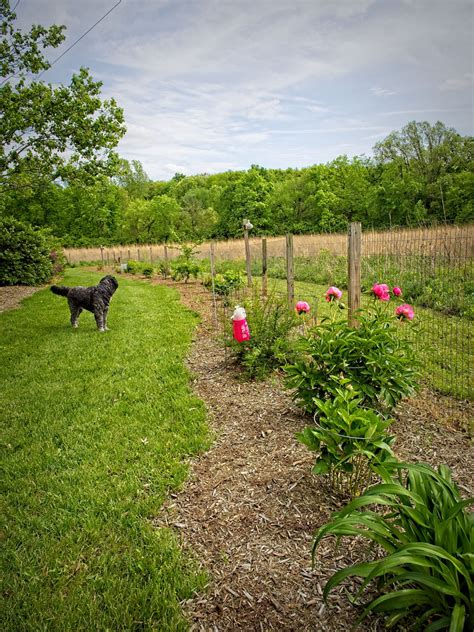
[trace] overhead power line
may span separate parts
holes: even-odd
[[[122,0],[118,0],[114,6],[110,9],[97,21],[85,32],[76,40],[60,55],[52,62],[51,61],[50,67],[42,71],[37,77],[38,79],[44,74],[55,64],[62,58],[80,41],[89,33],[101,22],[122,2]]]

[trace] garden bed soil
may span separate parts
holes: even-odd
[[[0,312],[12,309],[16,309],[20,306],[23,299],[31,295],[40,289],[42,289],[41,287],[23,286],[0,286]]]
[[[295,433],[304,428],[309,421],[293,403],[278,374],[263,382],[246,382],[225,352],[216,328],[211,294],[199,283],[175,283],[171,281],[157,281],[178,289],[185,306],[198,313],[201,319],[188,360],[194,390],[206,404],[215,439],[212,448],[190,463],[190,477],[181,491],[173,495],[153,522],[158,526],[169,526],[178,534],[184,550],[195,558],[210,577],[207,589],[183,605],[194,631],[223,630],[305,630],[330,632],[350,629],[359,612],[349,601],[344,587],[333,591],[327,603],[323,601],[322,590],[329,577],[339,568],[364,559],[365,541],[348,539],[335,551],[333,541],[325,540],[319,550],[314,568],[311,563],[311,544],[314,533],[342,503],[332,496],[323,479],[312,474],[313,455],[295,439]],[[463,493],[472,492],[474,451],[468,435],[458,430],[466,425],[470,406],[449,401],[424,389],[416,399],[405,401],[399,407],[391,429],[396,436],[395,450],[400,459],[449,465]],[[384,628],[381,618],[371,617],[358,630],[374,631]]]

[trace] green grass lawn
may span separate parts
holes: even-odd
[[[111,302],[108,333],[98,333],[92,313],[82,313],[77,330],[70,328],[67,301],[45,289],[28,298],[20,309],[0,314],[0,413],[2,428],[2,586],[1,630],[181,630],[187,627],[178,603],[204,585],[205,578],[193,562],[181,553],[173,535],[166,529],[155,529],[151,524],[169,490],[178,488],[187,475],[186,457],[203,449],[209,442],[203,403],[192,394],[183,364],[198,317],[181,306],[177,292],[168,288],[119,278],[119,287]],[[93,285],[103,275],[73,268],[64,278],[65,285]]]

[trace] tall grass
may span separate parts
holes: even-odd
[[[178,604],[206,581],[193,562],[182,555],[172,533],[165,529],[155,529],[151,524],[169,490],[178,488],[187,475],[186,457],[204,448],[208,442],[203,403],[192,395],[183,362],[197,319],[180,305],[177,293],[170,289],[121,279],[109,312],[110,333],[98,334],[92,314],[82,313],[77,331],[69,327],[67,302],[44,289],[28,299],[21,309],[0,314],[2,334],[0,353],[0,416],[2,428],[2,551],[3,603],[0,616],[1,630],[101,630],[138,629],[181,630],[187,627]],[[69,271],[64,281],[68,286],[96,284],[100,275],[77,269]]]

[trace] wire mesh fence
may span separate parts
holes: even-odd
[[[431,388],[461,400],[473,402],[474,343],[473,338],[474,306],[474,224],[462,226],[448,226],[362,232],[360,265],[361,305],[366,306],[370,300],[370,289],[374,283],[385,283],[391,288],[396,286],[402,289],[400,300],[414,306],[416,315],[413,327],[402,328],[415,345],[422,367],[424,381]],[[288,239],[284,237],[249,238],[249,265],[247,269],[243,239],[212,243],[215,274],[221,275],[227,271],[239,271],[247,280],[247,270],[251,275],[253,283],[265,291],[265,269],[268,276],[266,292],[282,298],[291,296],[292,308],[297,300],[310,303],[312,323],[323,317],[325,308],[324,293],[331,284],[347,291],[350,280],[348,276],[348,234],[326,234],[322,235],[294,235],[292,241],[292,254],[288,253]],[[171,261],[180,254],[180,249],[171,245],[136,245],[93,249],[70,249],[66,253],[69,262],[95,261],[113,265],[133,259],[157,264],[165,259]],[[231,316],[229,304],[244,300],[243,289],[224,300],[217,296],[216,307],[216,321],[222,323]],[[196,256],[201,262],[204,275],[210,275],[211,243],[198,245]],[[290,289],[289,269],[295,285]],[[347,292],[341,301],[346,301]]]
[[[399,287],[403,291],[396,304],[407,302],[413,306],[416,314],[413,326],[401,328],[402,335],[409,337],[416,348],[421,367],[424,383],[430,388],[460,400],[473,401],[474,343],[473,338],[474,306],[474,225],[462,226],[440,226],[435,228],[401,229],[381,232],[373,231],[362,233],[360,266],[361,306],[366,307],[372,299],[370,291],[374,283],[386,283],[390,288]],[[294,304],[301,300],[310,303],[313,322],[325,315],[324,293],[331,284],[347,291],[348,283],[347,235],[294,236],[293,247]],[[267,238],[267,269],[271,291],[283,298],[288,296],[288,264],[285,238]],[[236,243],[215,244],[215,266],[218,273],[230,269],[238,269],[245,275],[244,248],[240,241],[240,253]],[[253,239],[251,243],[251,266],[253,282],[261,283],[263,263],[262,240]],[[231,299],[235,302],[243,299],[236,294]],[[395,310],[393,300],[386,309]]]

